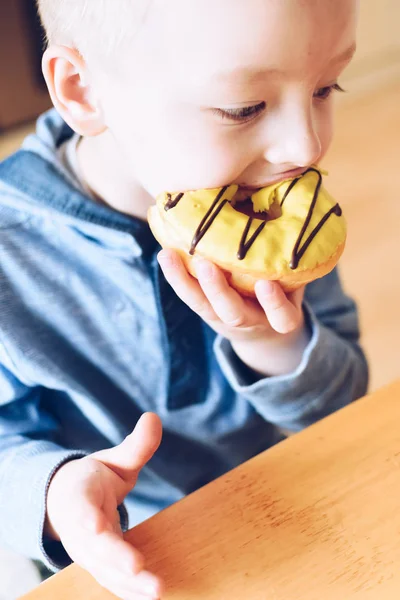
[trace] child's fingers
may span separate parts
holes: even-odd
[[[156,598],[160,598],[164,593],[164,586],[160,579],[152,574],[146,571],[142,571],[135,579],[134,585],[137,587],[138,591],[142,594],[146,594],[152,597]]]
[[[119,598],[130,600],[157,600],[163,596],[163,587],[160,581],[153,575],[144,571],[136,575],[129,577],[120,573],[115,570],[111,570],[105,565],[96,565],[96,570],[90,573],[100,585]]]
[[[113,569],[111,569],[106,565],[98,565],[92,570],[86,569],[96,580],[102,587],[106,589],[119,598],[126,600],[158,600],[163,595],[163,587],[160,583],[155,581],[155,577],[143,571],[139,575],[128,577]]]
[[[68,497],[64,503],[58,502],[56,520],[58,524],[58,532],[62,543],[73,560],[84,567],[87,561],[91,561],[92,566],[98,563],[104,564],[106,560],[111,568],[112,564],[126,574],[138,573],[143,569],[144,561],[142,554],[131,545],[123,539],[116,502],[113,509],[106,512],[104,505],[107,501],[100,474],[79,482],[72,488],[73,494]],[[106,469],[99,462],[100,468]]]
[[[197,281],[188,273],[180,257],[176,252],[169,250],[164,250],[159,253],[158,257],[159,263],[163,271],[165,277],[180,298],[184,302],[196,313],[204,320],[210,322],[217,320],[217,317],[209,302]]]
[[[244,301],[238,293],[234,289],[230,287],[222,271],[213,264],[204,259],[197,259],[195,262],[196,274],[202,289],[216,314],[222,322],[231,327],[242,327],[248,325],[247,321],[248,315]]]
[[[125,574],[128,578],[138,574],[143,570],[144,564],[144,559],[141,553],[130,544],[123,539],[122,535],[112,531],[107,531],[99,535],[87,537],[82,542],[90,552],[90,555],[95,564],[108,565],[109,569],[114,568],[121,575]]]
[[[115,567],[119,572],[128,575],[137,574],[143,569],[144,561],[142,554],[131,545],[123,539],[121,531],[117,532],[114,523],[107,522],[102,532],[96,532],[87,528],[83,522],[79,520],[81,513],[81,506],[76,512],[72,505],[70,509],[71,513],[65,525],[65,531],[61,532],[61,541],[73,560],[88,570],[98,564],[108,564],[109,568]],[[102,511],[97,508],[88,508],[88,518],[93,520],[93,514]],[[79,515],[75,519],[75,512]]]
[[[111,531],[105,531],[101,534],[93,535],[78,527],[71,527],[68,539],[63,538],[63,544],[73,560],[87,571],[105,588],[118,595],[123,591],[123,597],[135,597],[141,595],[146,598],[160,598],[162,591],[162,583],[157,577],[143,570],[144,562],[143,556],[133,546],[123,539],[122,535]]]
[[[93,564],[93,568],[85,568],[96,580],[100,585],[119,597],[129,599],[138,599],[155,600],[161,597],[163,593],[163,586],[160,580],[155,576],[143,570],[138,574],[127,574],[107,562],[103,563],[97,562]]]
[[[255,288],[257,298],[265,313],[272,328],[279,333],[286,334],[292,332],[300,326],[302,321],[302,313],[300,307],[293,304],[288,298],[278,283],[270,281],[257,281]]]

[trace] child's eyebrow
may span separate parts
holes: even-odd
[[[330,64],[334,64],[338,63],[345,62],[351,59],[355,53],[356,49],[356,43],[353,43],[352,45],[343,52],[338,55],[331,60]]]
[[[247,83],[256,83],[263,80],[268,76],[274,75],[282,73],[282,71],[276,68],[262,69],[256,69],[249,67],[244,67],[240,66],[228,71],[222,71],[214,75],[213,79],[217,80],[219,82],[230,82],[233,80],[240,80]]]
[[[213,78],[219,82],[228,82],[233,80],[233,79],[245,81],[247,83],[251,83],[255,84],[260,81],[264,80],[268,76],[280,74],[283,72],[282,71],[273,67],[265,69],[256,69],[249,67],[240,66],[231,70],[220,72],[216,74]],[[329,61],[329,66],[330,66],[346,62],[350,60],[356,51],[356,44],[355,43]]]

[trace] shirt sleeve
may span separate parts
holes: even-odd
[[[54,441],[57,430],[57,423],[52,416],[43,410],[41,400],[43,390],[39,387],[30,387],[21,382],[7,367],[0,363],[0,543],[29,558],[41,560],[49,569],[56,571],[70,564],[71,560],[61,543],[44,539],[44,529],[47,491],[53,474],[66,462],[87,455],[84,451],[64,449]],[[124,530],[127,526],[127,514],[125,508],[120,506],[121,525]],[[0,346],[0,359],[4,358],[4,348]]]
[[[304,304],[304,314],[311,333],[311,338],[300,363],[295,371],[287,375],[258,379],[243,365],[234,352],[229,341],[220,336],[216,339],[214,349],[221,369],[235,392],[245,397],[266,420],[283,429],[298,431],[350,403],[366,393],[368,381],[368,365],[359,343],[360,334],[357,310],[354,301],[343,292],[336,268],[331,273],[307,286]]]

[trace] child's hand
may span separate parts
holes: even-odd
[[[222,271],[211,263],[203,259],[196,260],[196,268],[197,280],[188,273],[178,253],[172,250],[162,250],[159,255],[159,262],[166,278],[177,294],[184,302],[218,333],[230,340],[236,353],[250,368],[264,376],[284,374],[294,369],[299,363],[309,339],[309,335],[304,323],[302,304],[304,288],[286,295],[278,283],[267,281],[258,281],[255,288],[257,300],[243,298],[229,285]]]
[[[134,431],[119,446],[92,454],[88,457],[68,462],[57,471],[52,480],[48,492],[46,533],[52,538],[61,541],[72,560],[84,568],[104,587],[124,600],[156,599],[162,596],[162,584],[158,578],[144,570],[144,557],[127,542],[123,538],[117,508],[135,484],[140,470],[150,459],[160,444],[162,432],[161,422],[155,414],[145,414],[139,421]]]

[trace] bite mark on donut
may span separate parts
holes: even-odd
[[[258,211],[254,210],[253,199],[249,196],[245,200],[237,201],[238,202],[231,201],[231,205],[236,211],[254,219],[265,221],[271,221],[279,218],[282,214],[282,210],[278,202],[274,202],[269,210]]]

